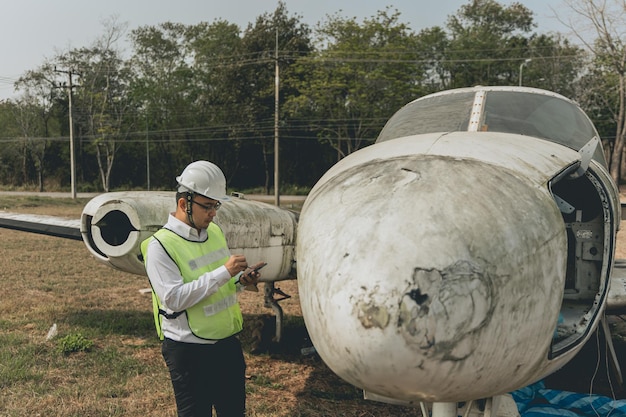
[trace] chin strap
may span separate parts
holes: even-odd
[[[192,208],[193,202],[192,204],[193,193],[189,192],[188,191],[186,201],[187,199],[186,211],[188,219],[189,222],[192,227],[196,228],[195,224],[193,220],[192,212]]]

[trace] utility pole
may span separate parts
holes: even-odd
[[[76,178],[75,155],[74,147],[73,128],[72,94],[74,86],[72,76],[76,73],[71,70],[57,70],[55,66],[54,71],[58,73],[63,73],[68,75],[69,84],[65,85],[64,83],[61,87],[66,87],[68,90],[68,109],[69,113],[70,157],[71,185],[71,193],[72,199],[76,199]]]
[[[275,106],[274,129],[275,133],[274,144],[274,179],[275,197],[274,202],[277,207],[280,207],[279,176],[279,92],[280,88],[279,71],[278,48],[278,28],[276,25],[275,63]]]
[[[522,82],[523,78],[522,77],[523,73],[523,69],[525,65],[526,65],[532,61],[532,59],[528,58],[529,59],[525,59],[525,61],[520,64],[519,69],[519,86],[522,86]]]
[[[146,113],[146,167],[147,189],[149,192],[150,190],[150,159],[149,140],[149,129],[148,120],[148,116]]]

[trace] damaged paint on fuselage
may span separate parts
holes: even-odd
[[[405,293],[399,306],[398,329],[408,345],[416,345],[421,349],[429,350],[428,355],[440,356],[442,360],[458,360],[466,358],[471,352],[465,349],[473,343],[464,344],[463,339],[476,335],[481,328],[487,324],[494,309],[494,294],[495,290],[487,273],[481,266],[469,261],[459,261],[441,271],[416,269],[413,277],[414,285],[418,288]],[[421,294],[419,304],[411,294],[417,291]]]
[[[461,360],[471,353],[462,349],[466,344],[462,343],[463,338],[474,336],[489,320],[494,308],[494,289],[490,279],[481,266],[465,261],[460,261],[440,271],[433,269],[428,270],[416,268],[413,273],[412,282],[401,298],[393,321],[397,329],[408,345],[420,349],[430,356],[440,356],[442,360]],[[370,296],[370,301],[360,300],[355,305],[356,314],[363,327],[367,329],[374,328],[384,329],[392,322],[389,308],[373,303]]]

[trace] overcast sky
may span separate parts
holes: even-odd
[[[129,30],[146,25],[153,25],[168,21],[189,24],[195,24],[202,21],[210,22],[220,18],[239,25],[243,29],[258,16],[266,12],[274,12],[278,0],[54,0],[13,0],[4,2],[0,16],[0,47],[2,59],[0,66],[0,99],[12,97],[14,81],[27,70],[36,69],[43,61],[59,52],[90,45],[103,33],[103,21],[117,15],[118,22],[127,22]],[[401,13],[400,20],[406,23],[416,32],[424,28],[435,26],[444,26],[448,16],[456,13],[461,5],[466,4],[471,0],[285,0],[289,15],[299,14],[307,24],[313,25],[336,12],[345,17],[356,17],[358,21],[374,16],[378,10],[391,6]],[[562,0],[519,0],[535,14],[535,20],[538,24],[537,33],[558,32],[567,34],[568,30],[555,17],[555,12],[565,21],[567,16]],[[512,1],[502,0],[500,4],[509,5]]]

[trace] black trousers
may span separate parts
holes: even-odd
[[[211,417],[213,406],[219,417],[245,417],[245,407],[246,396],[245,389],[245,372],[246,366],[240,342],[234,335],[214,344],[196,344],[179,342],[168,339],[163,340],[162,353],[169,370],[178,412],[178,417]]]

